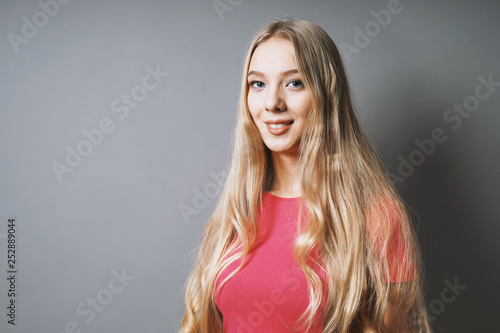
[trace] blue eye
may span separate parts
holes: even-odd
[[[250,87],[259,88],[263,88],[264,84],[263,82],[259,81],[251,81],[249,84]]]
[[[291,80],[287,85],[287,86],[291,85],[292,88],[302,88],[303,86],[303,84],[301,80]]]

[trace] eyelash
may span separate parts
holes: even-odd
[[[303,87],[303,82],[300,80],[298,80],[294,79],[296,80],[291,80],[286,84],[289,85],[291,83],[298,83],[299,85],[299,87]],[[297,86],[296,88],[298,88]]]
[[[297,88],[295,89],[304,87],[303,86],[303,82],[300,80],[294,79],[287,82],[286,86],[287,86],[291,83],[298,83],[299,85],[299,87],[295,87],[293,88]],[[249,82],[249,86],[252,87],[257,83],[263,83],[260,81],[256,80]],[[256,87],[259,88],[261,87]]]

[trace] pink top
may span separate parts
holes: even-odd
[[[283,198],[264,192],[263,197],[262,218],[259,222],[260,229],[255,245],[247,256],[245,265],[241,271],[227,281],[222,288],[216,298],[216,303],[223,316],[223,323],[224,333],[276,332],[288,332],[297,319],[305,312],[309,301],[308,288],[304,273],[300,269],[293,253],[293,245],[297,235],[297,221],[300,197],[294,198]],[[220,282],[239,266],[241,260],[236,260],[221,275]],[[321,332],[321,328],[318,324],[311,332]]]
[[[223,316],[223,323],[224,333],[275,332],[290,332],[293,325],[306,310],[309,301],[307,281],[293,254],[293,246],[297,236],[297,222],[300,198],[283,198],[264,192],[262,202],[262,215],[258,219],[260,228],[255,245],[247,255],[246,263],[238,273],[227,281],[216,296],[216,304]],[[230,273],[238,267],[241,261],[236,260],[222,272],[219,283],[223,281]],[[318,314],[317,323],[310,332],[322,332],[321,325],[322,318]],[[322,272],[318,268],[317,273],[324,279]],[[307,209],[301,213],[306,215]],[[295,332],[306,332],[298,330]]]

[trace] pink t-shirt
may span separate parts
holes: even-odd
[[[283,198],[264,192],[262,202],[262,215],[258,216],[259,231],[256,242],[247,255],[246,262],[242,269],[225,283],[216,297],[216,304],[223,316],[223,327],[225,333],[278,332],[290,332],[293,325],[305,311],[309,303],[308,286],[304,274],[301,270],[293,254],[293,247],[298,233],[297,226],[300,198]],[[395,267],[391,267],[391,275],[400,262],[397,257],[403,254],[397,232],[392,240],[397,251],[390,255],[390,260]],[[237,259],[223,271],[219,280],[218,285],[233,271],[238,267],[241,261]],[[309,332],[313,333],[322,331],[321,323],[322,319],[319,313],[314,326]],[[316,272],[325,280],[324,272],[317,268]],[[307,210],[304,203],[303,216],[307,219]],[[390,276],[388,282],[396,282],[395,276]],[[298,330],[295,332],[306,332]]]
[[[309,303],[308,288],[304,273],[300,269],[293,253],[293,245],[297,235],[297,222],[300,198],[285,198],[274,196],[268,192],[264,192],[262,202],[262,217],[259,221],[260,230],[255,244],[247,256],[243,269],[226,282],[216,297],[216,303],[223,316],[223,323],[224,333],[276,332],[290,332],[292,326],[305,311]],[[236,260],[222,273],[219,283],[240,265],[240,260]],[[319,324],[310,332],[322,332]]]

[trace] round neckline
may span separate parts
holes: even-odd
[[[288,200],[299,199],[301,198],[301,196],[297,197],[281,197],[273,194],[268,191],[265,191],[265,193],[266,193],[270,196],[278,199],[285,200],[290,199]]]

